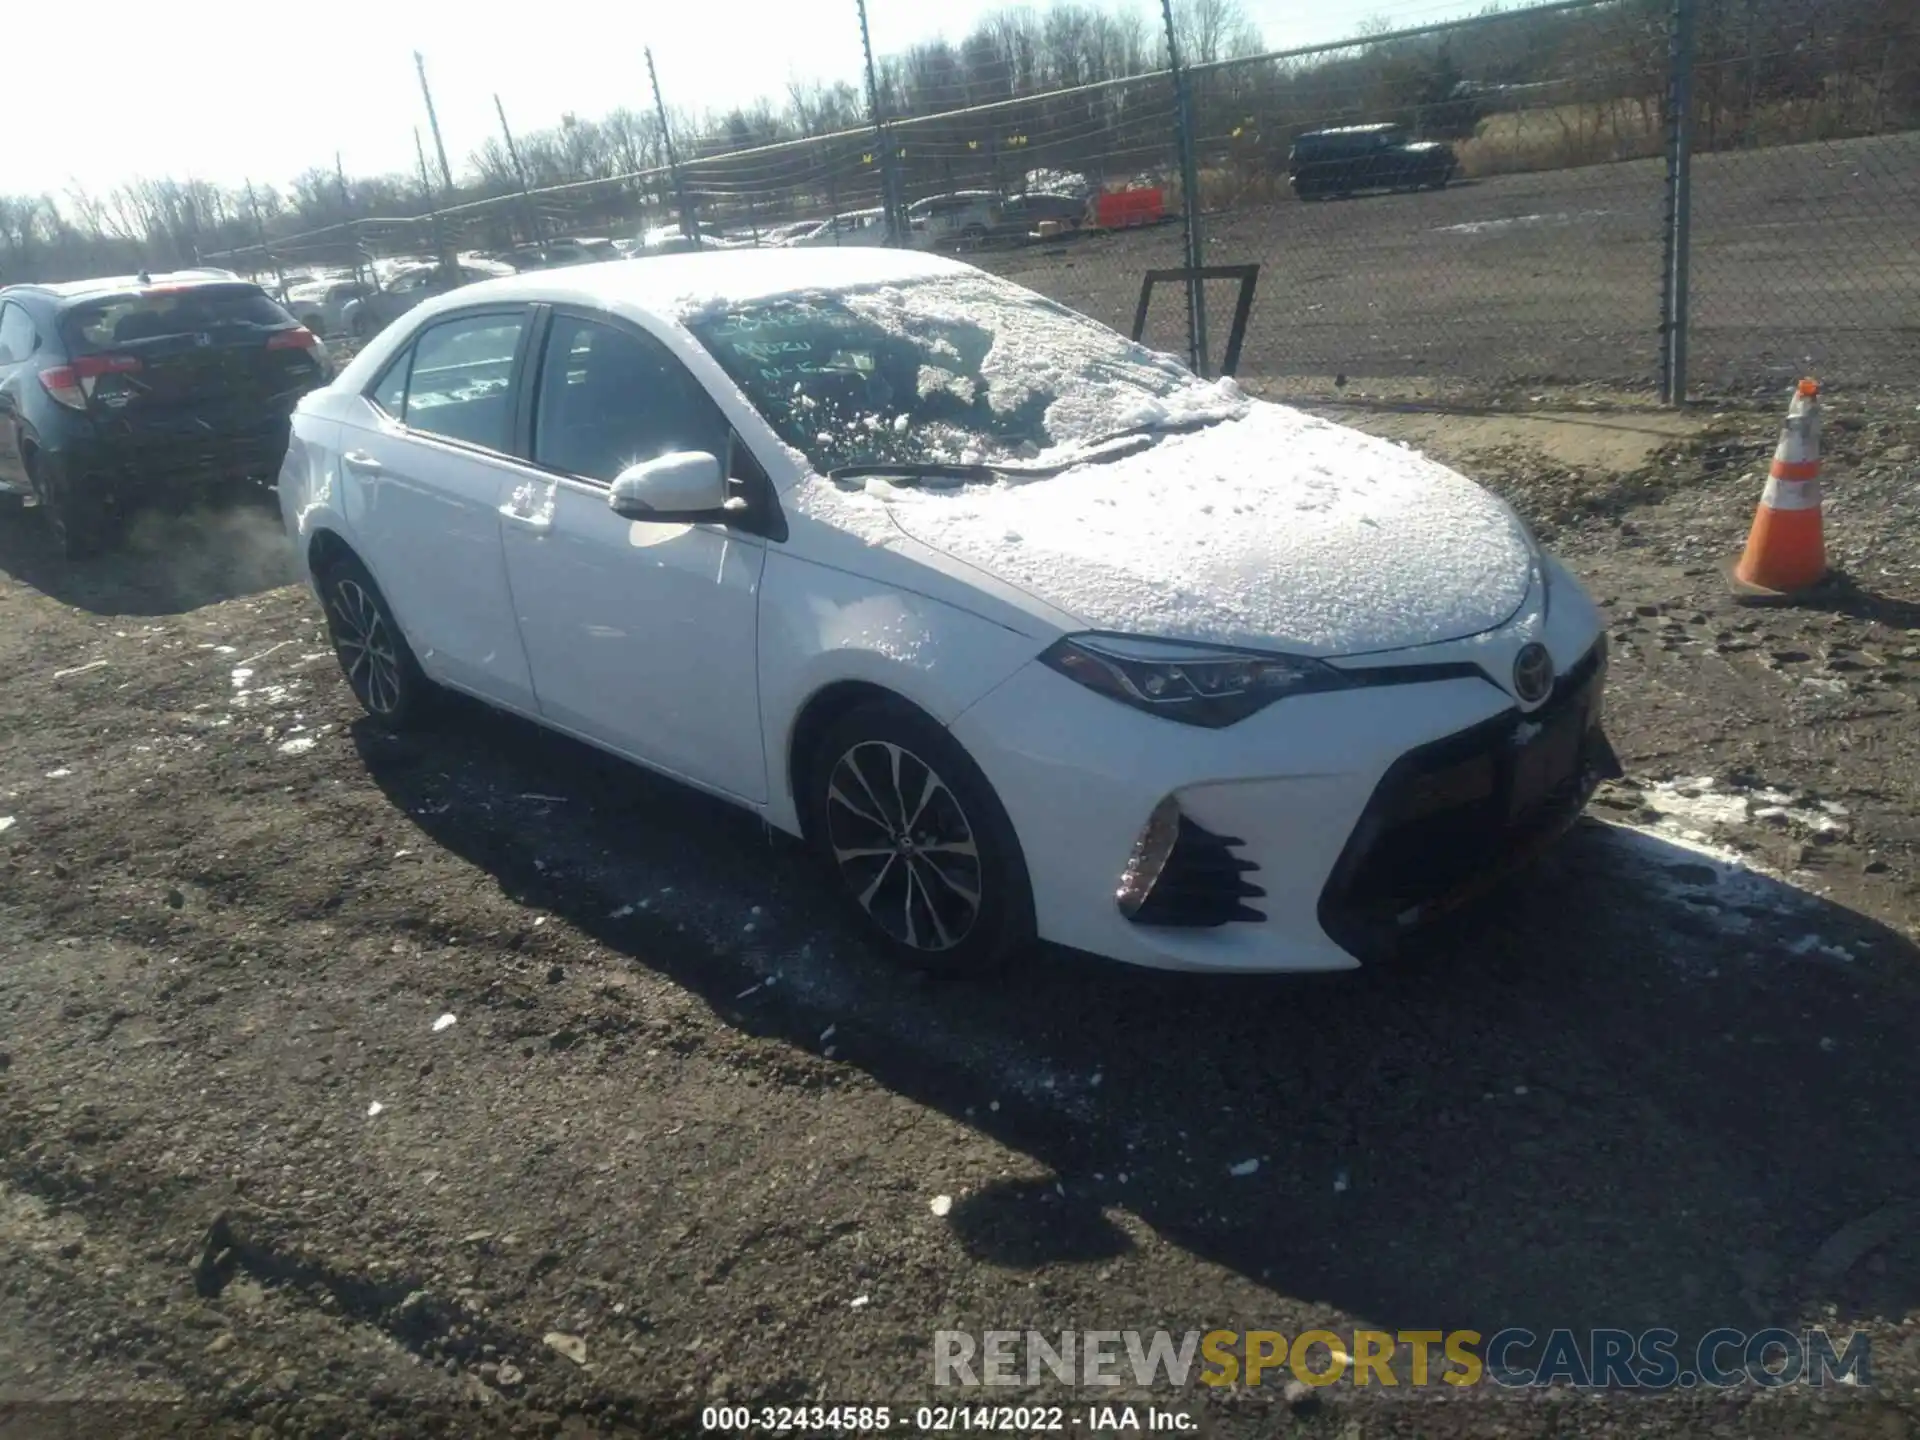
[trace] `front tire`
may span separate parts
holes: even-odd
[[[332,560],[317,578],[331,639],[345,679],[368,716],[384,729],[397,732],[416,727],[427,717],[433,698],[433,687],[418,664],[382,594],[361,562],[348,554]]]
[[[870,935],[898,962],[938,975],[990,974],[1034,942],[1035,929],[1029,876],[1011,822],[979,767],[940,725],[902,703],[860,705],[832,724],[816,749],[805,774],[807,833],[835,878],[835,886]]]

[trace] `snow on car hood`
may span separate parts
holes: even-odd
[[[868,488],[907,535],[1075,617],[1089,629],[1327,655],[1352,654],[1462,638],[1495,627],[1513,615],[1526,597],[1532,567],[1529,543],[1506,506],[1478,485],[1408,449],[1275,405],[1257,402],[1243,418],[1167,439],[1128,459],[1085,465],[1051,478],[944,489],[874,481]]]

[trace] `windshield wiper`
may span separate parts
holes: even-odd
[[[1236,414],[1219,414],[1169,422],[1162,421],[1148,422],[1121,430],[1090,443],[1091,447],[1104,447],[1120,441],[1138,439],[1156,440],[1162,436],[1188,433],[1241,417]],[[1103,450],[1096,458],[1105,459],[1110,457]]]
[[[1150,433],[1144,428],[1108,437],[1066,459],[1043,466],[1023,466],[994,463],[925,462],[865,463],[840,466],[827,472],[830,480],[843,481],[875,477],[893,479],[946,479],[964,483],[988,483],[996,479],[1047,479],[1083,465],[1103,463],[1136,454],[1150,447],[1159,433],[1173,433],[1169,430]]]

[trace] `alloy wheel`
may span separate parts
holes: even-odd
[[[398,656],[388,624],[375,599],[354,578],[342,576],[333,583],[329,604],[335,647],[350,686],[363,705],[375,715],[390,716],[397,711],[401,698],[401,672]]]
[[[913,949],[926,952],[948,951],[966,940],[979,918],[982,901],[982,867],[975,830],[954,792],[927,763],[901,745],[886,741],[863,741],[842,754],[829,775],[826,800],[827,840],[836,866],[857,903],[888,936]]]

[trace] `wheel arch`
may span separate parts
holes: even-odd
[[[306,547],[306,561],[309,574],[317,585],[322,572],[343,557],[350,557],[364,567],[367,563],[354,549],[350,543],[336,531],[326,526],[315,527]]]
[[[921,706],[894,690],[870,680],[842,679],[828,683],[809,696],[800,709],[791,728],[785,753],[783,780],[803,837],[810,839],[808,808],[802,801],[803,783],[809,776],[821,740],[836,722],[852,711],[866,705],[890,705],[921,716],[945,730],[946,726]]]

